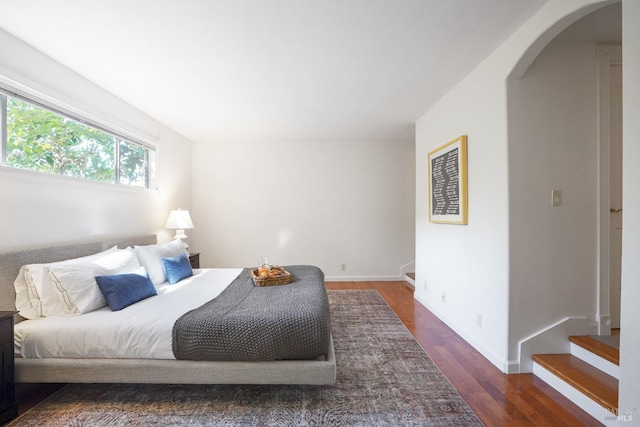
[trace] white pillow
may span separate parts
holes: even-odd
[[[46,268],[50,265],[57,265],[65,263],[85,262],[105,255],[116,251],[118,247],[114,246],[113,247],[99,253],[52,263],[44,264],[31,264],[21,267],[19,274],[14,284],[16,291],[16,307],[22,317],[29,319],[40,317],[63,314],[65,311],[59,301],[57,294],[50,285],[50,280]]]
[[[59,265],[49,267],[48,269],[52,284],[54,285],[61,303],[64,308],[65,314],[72,315],[87,313],[107,305],[106,300],[100,291],[95,280],[95,276],[106,275],[108,270],[103,267],[95,265]]]
[[[101,259],[118,251],[117,245],[104,251],[90,255],[61,261],[53,263],[27,265],[29,273],[26,277],[28,282],[32,280],[37,292],[40,296],[42,303],[42,316],[52,316],[69,314],[60,301],[60,298],[54,284],[52,284],[48,272],[48,268],[52,266],[65,265],[83,265]]]
[[[71,315],[87,313],[107,305],[106,301],[95,280],[95,276],[126,273],[135,270],[140,267],[135,252],[132,248],[128,248],[110,253],[103,256],[93,258],[87,262],[66,263],[48,266],[48,274],[54,289],[65,314]]]
[[[67,314],[60,302],[59,298],[51,282],[48,272],[48,265],[31,265],[25,266],[26,270],[25,277],[30,287],[36,288],[39,293],[40,301],[38,306],[40,310],[39,317],[54,316]]]
[[[135,246],[136,254],[141,265],[145,268],[152,283],[157,286],[167,281],[162,264],[162,258],[165,258],[177,256],[181,254],[186,254],[188,257],[188,252],[184,247],[181,240],[177,239],[170,242],[162,244],[142,246]]]
[[[21,316],[27,319],[33,319],[42,316],[41,308],[41,304],[37,294],[35,296],[29,293],[36,288],[30,288],[27,283],[25,269],[26,271],[26,266],[22,266],[16,279],[14,282],[14,286],[16,294],[15,306]]]

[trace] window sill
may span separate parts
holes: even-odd
[[[0,177],[4,177],[21,181],[42,184],[49,184],[95,190],[113,191],[131,193],[154,193],[158,190],[127,185],[88,180],[86,179],[46,173],[24,169],[16,168],[0,165]]]

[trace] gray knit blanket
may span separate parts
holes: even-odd
[[[258,361],[314,359],[327,353],[330,340],[330,321],[329,304],[322,270],[313,266],[286,266],[286,270],[292,274],[291,284],[255,288],[250,275],[250,269],[245,269],[218,297],[191,311],[186,313],[177,320],[173,328],[173,352],[176,359],[218,361]]]

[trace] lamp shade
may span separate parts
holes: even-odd
[[[166,223],[165,228],[182,230],[189,229],[193,229],[194,227],[193,223],[190,216],[189,211],[183,210],[177,209],[179,210],[172,210]]]

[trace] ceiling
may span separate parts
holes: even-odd
[[[415,121],[548,0],[130,0],[23,0],[0,2],[0,27],[193,141],[236,140],[374,140],[413,141]]]

